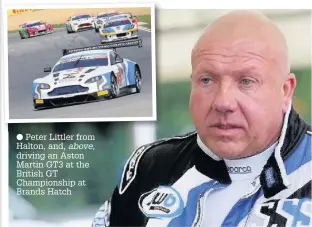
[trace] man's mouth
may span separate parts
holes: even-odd
[[[242,128],[236,125],[230,124],[216,124],[212,126],[220,129],[231,129]]]

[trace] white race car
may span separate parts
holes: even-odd
[[[109,99],[117,97],[122,93],[139,93],[141,89],[141,73],[139,64],[128,59],[123,58],[116,53],[115,48],[134,46],[142,47],[142,39],[120,42],[109,44],[80,48],[63,50],[63,55],[52,68],[45,68],[43,72],[51,72],[43,78],[39,78],[33,81],[32,86],[33,105],[35,109],[52,106],[60,106],[68,104],[85,102],[95,100]]]
[[[95,32],[97,32],[98,34],[99,30],[100,29],[103,27],[103,23],[104,25],[106,21],[109,17],[119,14],[117,13],[106,13],[102,12],[97,15],[94,24],[95,22]]]
[[[139,34],[137,26],[129,19],[127,18],[119,18],[116,16],[112,16],[114,17],[109,18],[103,26],[103,29],[100,29],[100,37],[101,43],[105,43],[110,42],[123,40],[130,39],[135,39],[139,37]]]
[[[66,27],[67,33],[71,33],[81,31],[90,29],[94,29],[94,18],[89,14],[76,14],[78,15],[71,16],[66,22]]]

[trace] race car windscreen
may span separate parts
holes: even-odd
[[[79,15],[72,18],[72,20],[86,19],[91,18],[91,16],[89,15]]]
[[[109,22],[104,26],[107,27],[114,27],[118,26],[131,24],[132,23],[128,20],[120,20],[116,21],[113,21]]]
[[[57,72],[59,71],[77,68],[87,67],[106,66],[108,65],[108,59],[107,55],[94,55],[90,56],[77,56],[69,58],[62,59],[59,61],[57,63],[53,70],[53,72]]]
[[[42,22],[37,22],[33,23],[27,24],[27,27],[32,27],[39,26],[43,24]]]
[[[115,15],[117,14],[113,13],[111,14],[102,14],[97,16],[97,18],[107,18]]]

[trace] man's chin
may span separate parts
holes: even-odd
[[[246,156],[245,151],[245,146],[242,146],[242,144],[236,143],[232,141],[230,142],[218,141],[217,143],[213,144],[213,146],[211,148],[214,153],[219,157],[225,159],[235,159],[242,158]]]

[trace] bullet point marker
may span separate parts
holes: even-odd
[[[16,136],[17,140],[22,140],[23,139],[23,135],[21,134],[19,134]]]

